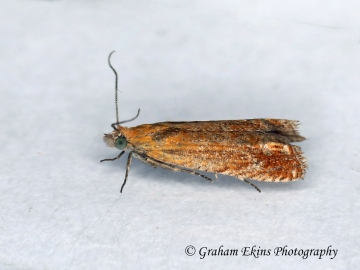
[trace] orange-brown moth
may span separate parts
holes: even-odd
[[[112,161],[120,158],[126,150],[130,151],[128,157],[124,182],[120,191],[121,193],[127,181],[130,166],[133,156],[149,165],[179,172],[185,172],[200,176],[212,182],[212,179],[196,171],[198,170],[214,173],[217,179],[217,174],[233,176],[248,183],[261,192],[256,186],[251,183],[246,179],[270,182],[284,182],[293,181],[304,177],[307,165],[300,147],[291,144],[291,142],[299,142],[304,140],[297,130],[299,122],[294,120],[276,119],[223,120],[215,121],[171,122],[163,122],[151,124],[145,124],[129,128],[121,125],[138,117],[140,109],[134,118],[124,121],[119,121],[117,96],[118,90],[117,84],[118,76],[110,61],[111,56],[113,52],[111,52],[108,59],[108,64],[115,74],[116,79],[115,86],[116,122],[111,125],[114,130],[103,137],[108,147],[115,147],[122,151],[117,157],[100,161]]]

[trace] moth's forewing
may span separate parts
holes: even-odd
[[[289,181],[298,179],[304,176],[306,168],[306,161],[302,154],[300,147],[291,145],[291,141],[301,141],[305,138],[300,136],[297,130],[298,121],[274,119],[253,119],[249,120],[203,121],[193,122],[166,122],[147,125],[142,125],[130,128],[121,127],[121,131],[127,139],[130,149],[160,161],[170,164],[195,170],[200,170],[234,176],[241,179],[248,178],[263,181]]]

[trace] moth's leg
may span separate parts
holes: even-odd
[[[240,179],[252,186],[258,191],[261,193],[261,191],[258,187],[247,180],[245,179]]]
[[[125,152],[126,151],[122,151],[117,157],[108,159],[104,159],[99,162],[108,161],[113,161],[119,159],[120,159],[120,158]]]
[[[139,160],[147,165],[154,167],[152,168],[157,168],[159,165],[158,164],[153,162],[146,156],[144,156],[135,152],[133,154],[135,158],[139,159]]]
[[[168,163],[163,162],[152,158],[148,156],[139,154],[138,153],[134,153],[137,158],[146,164],[155,167],[155,168],[158,167],[165,169],[166,169],[177,172],[186,172],[195,175],[199,176],[207,180],[212,182],[213,180],[210,178],[204,175],[199,173],[194,170],[184,169],[186,168],[180,168]]]
[[[120,193],[122,193],[122,191],[126,183],[128,176],[130,165],[131,165],[133,152],[131,151],[128,156],[127,164],[126,169],[125,178],[121,188]]]

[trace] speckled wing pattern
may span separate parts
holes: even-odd
[[[250,119],[245,120],[202,121],[190,122],[165,122],[148,125],[141,125],[126,129],[122,131],[127,139],[131,148],[138,153],[144,154],[154,159],[174,165],[186,168],[233,176],[242,179],[248,178],[254,180],[274,182],[284,182],[303,178],[307,166],[300,147],[289,143],[303,141],[304,137],[300,136],[297,129],[299,121],[276,119]]]

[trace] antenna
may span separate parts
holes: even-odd
[[[108,63],[110,67],[113,71],[115,75],[115,98],[116,114],[116,123],[119,123],[119,119],[118,106],[118,75],[116,71],[112,65],[111,64],[111,58],[112,54],[116,51],[112,51],[109,55],[108,59]]]
[[[135,120],[139,115],[140,111],[140,109],[138,109],[137,115],[131,119],[123,121],[119,121],[118,104],[118,75],[116,71],[112,65],[111,64],[111,58],[112,54],[116,51],[112,51],[109,55],[108,59],[108,63],[110,67],[113,71],[115,75],[115,98],[116,116],[116,122],[111,125],[114,130],[119,131],[115,126],[116,125],[118,125]]]

